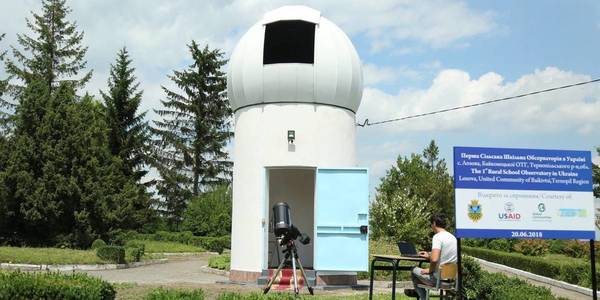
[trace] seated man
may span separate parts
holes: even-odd
[[[429,268],[425,269],[415,267],[412,272],[412,279],[415,289],[413,290],[405,290],[406,295],[414,297],[418,296],[419,299],[426,299],[426,293],[425,289],[416,287],[418,284],[435,285],[436,282],[439,275],[439,266],[448,263],[457,263],[457,240],[452,234],[445,230],[447,223],[445,215],[441,214],[433,214],[430,219],[431,227],[435,234],[432,240],[432,251],[429,253],[423,251],[419,252],[419,255],[430,260]]]

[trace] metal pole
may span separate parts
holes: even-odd
[[[590,241],[590,251],[591,271],[592,280],[593,300],[597,300],[597,285],[596,276],[595,255],[595,244],[593,239],[591,240]]]
[[[458,299],[462,299],[462,268],[461,263],[462,259],[461,254],[461,239],[457,237],[457,263],[458,267],[457,282],[457,293]]]

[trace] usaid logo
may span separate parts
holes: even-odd
[[[506,202],[504,206],[505,213],[499,213],[498,216],[499,220],[504,221],[519,221],[521,218],[521,214],[517,212],[515,212],[515,207],[513,203],[511,202]]]

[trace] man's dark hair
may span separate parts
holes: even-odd
[[[447,224],[447,219],[445,215],[441,213],[436,213],[430,216],[430,223],[433,224],[435,223],[436,226],[441,228],[445,228]]]

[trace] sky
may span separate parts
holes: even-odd
[[[367,118],[372,122],[406,116],[600,78],[600,1],[587,0],[509,1],[411,1],[236,1],[72,0],[67,2],[72,9],[70,17],[85,34],[83,43],[89,47],[86,58],[94,76],[85,89],[95,95],[106,86],[110,65],[115,59],[117,51],[125,45],[129,51],[144,95],[140,110],[148,111],[149,120],[157,118],[152,110],[160,108],[160,100],[164,98],[161,86],[173,86],[166,76],[191,64],[187,46],[193,38],[199,43],[222,49],[228,57],[243,34],[269,10],[285,5],[306,5],[321,11],[322,15],[335,23],[349,36],[356,48],[363,64],[364,88],[362,102],[357,114],[358,123]],[[369,168],[372,195],[380,179],[399,157],[421,152],[434,139],[452,172],[452,147],[467,146],[579,150],[592,151],[595,163],[600,163],[596,148],[600,146],[600,82],[566,90],[432,116],[357,129],[358,166]],[[0,50],[16,45],[16,33],[28,33],[24,19],[41,10],[40,0],[0,0],[0,33],[6,33],[6,39],[0,42]]]

